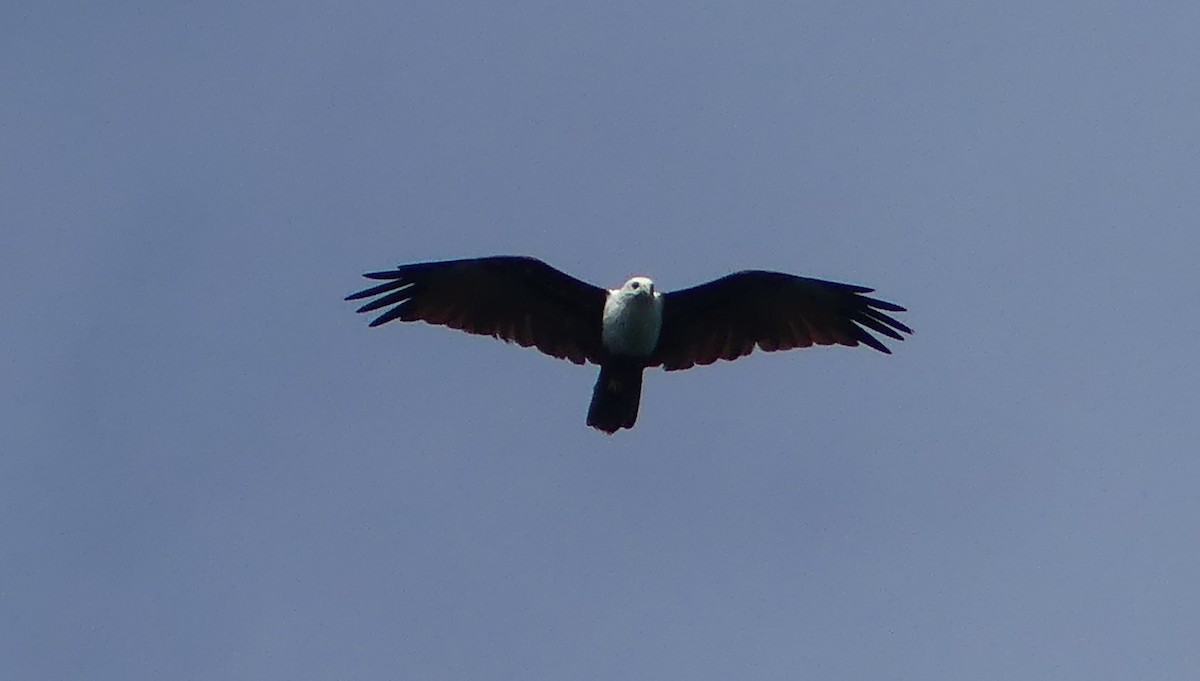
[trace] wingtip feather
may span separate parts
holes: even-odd
[[[382,280],[395,279],[404,275],[400,269],[393,270],[374,272],[365,273],[362,275],[366,278],[376,280]]]

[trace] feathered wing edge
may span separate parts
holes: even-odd
[[[891,352],[872,332],[894,340],[903,340],[902,334],[913,334],[912,329],[889,314],[907,311],[899,305],[864,295],[875,291],[867,287],[764,271],[743,271],[691,288],[665,294],[663,329],[658,346],[649,364],[662,366],[667,370],[679,370],[713,363],[720,359],[731,360],[750,354],[756,347],[768,352],[820,345],[868,346],[883,353]]]
[[[601,321],[606,291],[570,276],[537,259],[520,256],[498,256],[494,257],[409,264],[390,270],[364,274],[366,278],[384,282],[346,296],[347,301],[373,299],[358,308],[359,314],[384,310],[370,322],[372,328],[393,321],[419,321],[446,326],[474,334],[487,335],[527,347],[532,346],[548,355],[581,364],[588,361],[598,364],[602,356]]]

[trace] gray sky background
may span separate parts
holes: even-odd
[[[1193,2],[1017,2],[998,3],[380,2],[6,3],[0,11],[0,311],[4,379],[0,387],[0,677],[15,679],[1195,679],[1200,671],[1200,427],[1195,350],[1200,243],[1200,6]],[[341,298],[361,286],[360,273],[404,262],[499,253],[530,254],[606,287],[644,273],[670,291],[751,266],[874,285],[918,332],[890,356],[838,347],[764,355],[689,372],[648,374],[639,425],[610,439],[583,425],[595,372],[493,341],[421,325],[369,328]]]

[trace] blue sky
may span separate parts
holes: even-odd
[[[4,380],[0,389],[0,677],[35,679],[620,678],[1193,679],[1200,670],[1200,474],[1195,312],[1200,246],[1200,54],[1195,3],[679,3],[62,3],[0,9],[0,294]],[[687,372],[648,373],[638,426],[609,439],[583,425],[595,372],[497,342],[418,324],[370,329],[341,298],[360,286],[359,273],[405,262],[500,253],[530,254],[605,287],[645,273],[669,291],[752,266],[865,284],[905,306],[916,333],[889,357],[862,349],[822,348],[753,357]]]

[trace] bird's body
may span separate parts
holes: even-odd
[[[631,428],[636,421],[640,400],[642,381],[646,361],[657,345],[662,326],[663,299],[661,294],[655,290],[653,282],[646,277],[633,277],[621,288],[608,291],[602,314],[602,342],[608,356],[602,363],[587,417],[588,425],[611,434],[622,427]]]
[[[662,294],[647,277],[633,277],[618,289],[605,290],[572,277],[536,259],[516,255],[412,264],[364,276],[386,282],[351,295],[346,300],[375,298],[358,309],[361,313],[388,308],[370,323],[372,327],[394,320],[423,321],[536,347],[544,353],[579,364],[589,362],[601,366],[588,415],[588,425],[608,433],[635,425],[644,370],[658,365],[669,371],[742,357],[758,347],[765,351],[834,344],[850,346],[865,344],[881,352],[891,353],[870,331],[898,340],[912,330],[884,312],[904,312],[903,307],[865,296],[869,288],[773,272],[743,271],[685,290]]]
[[[662,326],[663,299],[661,293],[655,291],[653,282],[646,277],[633,277],[621,288],[608,291],[602,314],[602,341],[606,350],[614,355],[623,356],[648,357],[656,347]]]

